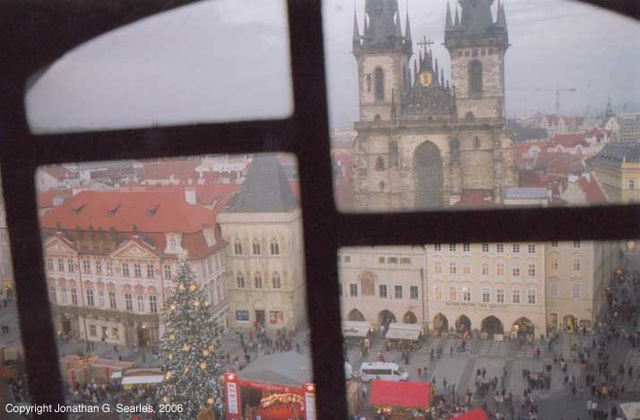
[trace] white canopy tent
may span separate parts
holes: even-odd
[[[345,338],[366,338],[371,330],[371,323],[363,321],[342,321],[342,333]]]
[[[417,341],[422,333],[421,325],[417,324],[391,323],[387,332],[385,338],[391,340],[402,340]]]
[[[624,416],[624,420],[640,420],[640,402],[633,402],[629,403],[623,403],[619,405],[621,411]]]

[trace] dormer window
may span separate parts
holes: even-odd
[[[175,249],[177,246],[177,239],[175,237],[171,237],[169,241],[169,244],[171,249]]]

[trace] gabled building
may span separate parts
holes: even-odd
[[[133,346],[156,345],[163,332],[162,311],[165,299],[171,293],[173,276],[177,273],[178,255],[184,251],[200,285],[204,290],[211,305],[213,320],[222,331],[227,328],[228,301],[225,286],[225,242],[217,225],[215,213],[174,192],[108,192],[81,192],[42,216],[41,221],[47,280],[54,309],[54,321],[59,334],[83,341],[96,341]]]
[[[224,239],[230,244],[227,253],[227,286],[231,311],[230,324],[232,328],[249,329],[260,327],[270,330],[286,328],[291,330],[306,325],[306,291],[302,252],[303,248],[301,210],[284,171],[276,155],[257,155],[253,159],[241,190],[230,200],[226,208],[218,217]]]

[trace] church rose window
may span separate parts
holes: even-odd
[[[162,330],[145,322],[158,315],[136,313],[153,283],[160,301],[166,278],[161,260],[156,278],[136,274],[136,267],[127,267],[131,290],[121,291],[124,258],[145,263],[165,256],[178,269],[177,255],[167,248],[168,236],[143,231],[146,225],[129,223],[114,231],[91,220],[84,229],[68,224],[59,238],[63,246],[54,257],[59,291],[68,290],[75,315],[88,311],[85,276],[114,296],[113,312],[130,311],[119,326],[99,317],[86,322],[39,316],[51,306],[37,215],[45,216],[80,194],[132,187],[142,182],[136,171],[114,183],[101,183],[97,178],[39,177],[37,169],[52,165],[76,173],[78,164],[154,159],[164,169],[175,156],[238,156],[250,159],[258,153],[289,152],[301,161],[299,179],[286,170],[282,175],[305,216],[298,240],[284,240],[286,259],[299,254],[307,267],[281,272],[287,286],[307,274],[309,298],[299,289],[311,318],[310,347],[316,360],[306,373],[315,386],[316,418],[347,417],[336,251],[348,246],[353,260],[342,269],[360,270],[367,260],[360,247],[400,246],[399,258],[413,258],[414,264],[384,268],[412,271],[413,284],[400,277],[388,281],[429,286],[427,269],[420,273],[421,247],[409,244],[464,243],[540,243],[536,255],[501,255],[511,272],[511,258],[534,259],[542,271],[548,240],[562,241],[557,253],[568,252],[574,239],[584,244],[581,252],[613,243],[628,245],[640,211],[634,191],[621,176],[604,175],[612,156],[624,163],[638,154],[634,145],[618,141],[615,127],[592,156],[593,140],[585,134],[595,118],[617,122],[588,88],[584,71],[575,71],[585,39],[595,40],[590,50],[602,91],[611,91],[616,111],[638,100],[634,75],[617,56],[633,60],[638,23],[576,2],[544,0],[558,7],[537,6],[533,14],[542,30],[531,36],[520,23],[527,16],[505,23],[514,0],[457,2],[449,22],[419,22],[420,17],[443,14],[447,2],[410,0],[412,11],[405,21],[406,4],[391,0],[359,1],[352,46],[333,35],[351,33],[352,14],[336,0],[313,2],[266,0],[224,0],[187,5],[190,0],[81,2],[62,0],[53,9],[43,2],[2,2],[0,21],[6,29],[0,63],[8,80],[0,86],[1,166],[15,281],[6,283],[7,262],[2,260],[2,293],[17,298],[20,315],[40,322],[20,322],[33,404],[63,404],[65,390],[55,342],[57,333],[114,341],[155,344]],[[523,116],[524,109],[542,109],[547,117],[582,113],[587,104],[594,110],[582,123],[570,117],[541,124],[548,142],[566,129],[586,136],[575,149],[580,160],[564,162],[577,180],[565,189],[522,186],[545,183],[546,177],[520,178],[520,164],[534,166],[521,152],[527,130],[506,116]],[[236,232],[244,240],[245,255],[233,254],[233,237],[216,237],[214,245],[184,233],[174,250],[200,245],[188,255],[201,257],[209,248],[228,243],[228,284],[236,283],[231,274],[243,267],[250,287],[257,268],[243,263],[266,260],[272,227],[261,232]],[[250,328],[288,323],[295,312],[258,301],[230,307],[219,319]],[[106,279],[83,273],[82,255],[66,256],[68,244],[85,247],[90,258],[115,244],[140,245],[138,251],[106,264]],[[502,276],[506,297],[527,311],[545,308],[543,288],[531,289],[525,277],[514,290],[510,276]],[[434,324],[454,327],[457,317],[448,313],[466,305],[460,284],[461,300],[440,313],[411,312],[428,332]],[[373,163],[379,153],[388,159],[385,191],[379,191],[380,174],[360,172],[353,162]],[[235,201],[197,193],[184,198],[215,213]],[[156,189],[209,186],[217,175],[203,176],[204,184],[178,173]],[[366,308],[366,321],[376,325],[403,320],[406,309],[376,313]],[[45,190],[49,181],[74,194],[43,201],[35,186]],[[541,65],[536,80],[526,84],[517,74],[529,71],[524,56]],[[543,320],[517,321],[518,327],[546,335]],[[391,160],[388,138],[396,139],[403,154],[397,166]],[[448,146],[454,135],[460,140],[460,160],[451,163]],[[558,75],[573,75],[565,86],[542,86],[536,81],[553,80]],[[125,206],[112,205],[107,220],[127,220]],[[251,237],[264,237],[262,257],[253,259]],[[166,209],[165,202],[159,207],[141,207],[148,221]],[[457,301],[457,288],[451,290],[445,266],[444,295]],[[81,218],[92,208],[78,203],[68,213]],[[569,326],[595,324],[576,313]],[[349,132],[341,139],[339,131],[370,133],[354,143]],[[472,53],[480,64],[475,76],[468,71]],[[268,286],[274,266],[260,267]],[[144,317],[144,322],[130,331],[129,318]],[[582,255],[582,272],[592,271],[591,260]],[[559,290],[564,298],[572,296],[571,282]],[[483,150],[474,147],[474,132],[483,140]],[[585,280],[578,296],[592,296]],[[470,13],[470,7],[492,6],[483,13]],[[572,16],[570,22],[553,18],[563,11]],[[345,165],[332,173],[331,157]],[[242,171],[227,185],[246,180]],[[533,172],[551,174],[555,167],[545,167]],[[598,2],[609,9],[624,2]],[[613,266],[625,266],[616,252]],[[359,292],[354,278],[342,278]],[[182,218],[164,218],[167,227]],[[416,28],[435,36],[430,42]],[[382,71],[379,85],[375,79],[376,68]],[[89,179],[95,190],[80,185]],[[371,75],[371,86],[359,79]],[[362,11],[363,2],[377,6]],[[202,276],[203,259],[195,267]],[[488,56],[473,51],[486,48]],[[514,331],[505,323],[505,334]]]

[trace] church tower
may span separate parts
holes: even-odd
[[[448,50],[451,58],[452,80],[457,99],[458,117],[465,120],[496,118],[505,118],[505,54],[509,46],[508,34],[504,4],[498,3],[497,9],[497,19],[494,21],[491,9],[494,0],[459,0],[461,8],[461,17],[456,5],[454,21],[448,4],[445,32],[445,46]]]
[[[410,82],[409,60],[412,54],[412,42],[408,16],[406,22],[404,36],[401,26],[397,0],[366,0],[364,23],[364,32],[360,34],[357,18],[354,11],[353,46],[353,52],[358,64],[359,97],[361,122],[384,121],[390,121],[399,113],[403,94]]]

